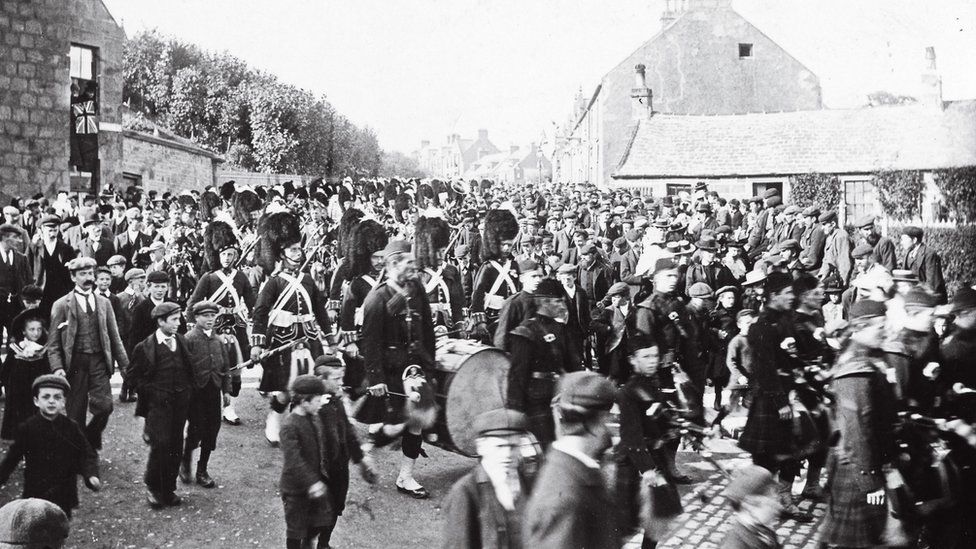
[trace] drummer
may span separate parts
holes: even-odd
[[[413,472],[416,459],[421,453],[421,426],[408,418],[405,408],[409,405],[412,410],[419,406],[414,403],[408,403],[404,397],[404,373],[415,364],[424,372],[430,372],[435,366],[435,341],[431,311],[427,295],[418,279],[416,262],[407,241],[393,240],[383,250],[387,278],[370,291],[363,304],[362,345],[360,351],[364,359],[369,396],[355,419],[371,425],[370,436],[375,446],[381,446],[402,435],[402,461],[396,485],[398,491],[418,499],[427,499],[430,493],[414,479]]]

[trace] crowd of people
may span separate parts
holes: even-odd
[[[396,440],[402,449],[396,491],[419,500],[431,495],[413,474],[448,390],[439,372],[447,339],[505,350],[504,407],[479,414],[471,427],[480,464],[446,495],[444,547],[619,547],[627,537],[643,530],[644,547],[654,547],[681,509],[676,485],[694,482],[677,464],[682,440],[699,450],[715,432],[734,438],[755,464],[736,472],[725,495],[737,513],[726,547],[778,547],[774,519],[809,522],[791,488],[805,467],[805,485],[798,497],[827,506],[818,536],[825,547],[970,547],[975,543],[976,433],[976,291],[965,281],[949,293],[938,256],[917,226],[884,237],[877,216],[855,218],[851,235],[833,211],[787,204],[773,188],[750,200],[726,199],[700,182],[690,191],[660,198],[582,185],[348,179],[250,188],[231,183],[176,195],[130,188],[125,192],[18,199],[4,209],[0,235],[0,322],[6,334],[6,355],[0,375],[6,397],[1,436],[14,441],[0,466],[1,482],[26,458],[24,497],[48,498],[69,515],[78,502],[77,475],[97,491],[102,433],[113,411],[112,374],[122,373],[121,402],[135,402],[149,450],[145,479],[148,503],[156,509],[180,504],[176,481],[214,487],[208,466],[222,424],[241,424],[233,402],[241,395],[241,370],[261,365],[260,391],[269,404],[263,435],[285,455],[280,487],[289,547],[327,546],[348,492],[350,460],[367,480],[375,481],[373,454]],[[726,429],[723,418],[746,416],[744,429]],[[606,487],[601,469],[610,462],[615,482]]]

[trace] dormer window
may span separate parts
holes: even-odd
[[[753,55],[753,43],[738,43],[738,53],[740,59],[745,58],[751,58]]]

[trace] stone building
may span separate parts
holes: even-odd
[[[645,103],[659,113],[689,115],[714,115],[809,110],[822,108],[820,82],[816,75],[734,10],[730,0],[680,0],[669,4],[662,18],[662,30],[608,72],[590,96],[578,93],[570,120],[555,136],[554,177],[562,181],[607,184],[633,135],[635,123],[632,101],[633,94],[642,92]],[[635,85],[634,67],[638,65],[645,67],[643,84]]]
[[[421,141],[421,147],[412,154],[422,170],[432,177],[449,178],[459,177],[470,170],[475,162],[487,155],[497,154],[501,151],[489,140],[487,129],[479,129],[477,139],[462,139],[459,134],[452,134],[448,136],[444,145],[439,146],[433,145],[428,141]]]
[[[40,193],[51,196],[58,190],[94,191],[110,185],[116,188],[123,184],[121,111],[123,78],[121,70],[124,32],[100,0],[0,0],[0,91],[0,197],[5,202],[14,196],[29,196]]]

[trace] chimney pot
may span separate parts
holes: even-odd
[[[937,69],[935,48],[931,46],[925,48],[925,65],[921,74],[922,93],[920,98],[922,103],[939,108],[944,108],[942,93],[942,84],[941,77]]]
[[[646,68],[644,64],[637,64],[635,67],[635,88],[642,88],[646,87],[646,73],[645,75]]]

